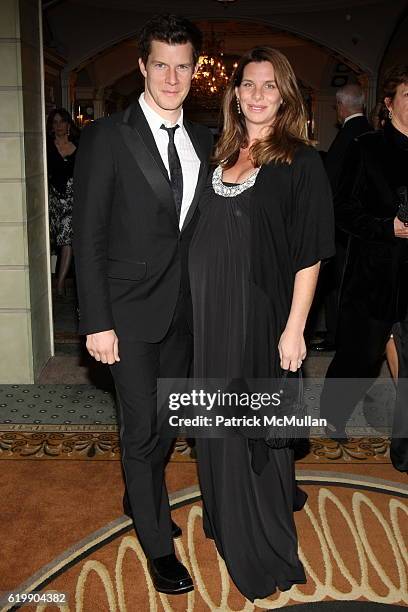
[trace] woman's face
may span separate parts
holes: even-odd
[[[276,85],[274,69],[273,65],[268,61],[252,62],[246,65],[243,72],[242,83],[234,90],[240,103],[242,112],[246,120],[246,122],[260,127],[265,127],[273,125],[279,108],[282,103],[282,97]]]
[[[56,136],[63,136],[67,134],[68,132],[68,122],[67,122],[57,113],[54,117],[52,124],[53,131]]]
[[[406,132],[408,129],[408,83],[401,83],[397,88],[394,98],[391,100],[390,98],[386,98],[385,101],[387,108],[392,111],[393,121],[396,125],[402,127]]]

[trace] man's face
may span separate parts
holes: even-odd
[[[182,44],[172,45],[160,41],[152,40],[151,49],[146,64],[139,58],[140,69],[145,79],[145,99],[148,104],[164,117],[168,114],[180,109],[190,89],[192,79],[195,69],[193,61],[193,48],[190,42]]]

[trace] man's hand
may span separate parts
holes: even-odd
[[[118,338],[114,330],[104,331],[87,335],[86,347],[90,355],[103,363],[112,365],[116,362],[120,361],[118,347]]]
[[[395,216],[394,223],[394,232],[395,236],[399,238],[403,238],[407,239],[408,237],[408,227],[401,221],[396,217]]]

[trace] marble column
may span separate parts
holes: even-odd
[[[0,261],[0,383],[32,383],[37,380],[40,372],[53,352],[52,316],[45,163],[45,122],[44,113],[41,2],[37,0],[1,0],[0,5]]]

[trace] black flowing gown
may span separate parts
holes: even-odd
[[[257,474],[251,466],[251,453],[246,437],[218,439],[197,439],[198,467],[204,507],[204,529],[207,537],[214,539],[219,553],[223,557],[231,577],[238,588],[248,599],[263,598],[275,592],[277,588],[284,592],[294,584],[306,582],[304,570],[298,556],[297,534],[293,517],[296,493],[293,451],[289,449],[268,449],[268,461],[261,473]],[[190,247],[189,265],[194,317],[194,376],[198,378],[238,378],[244,374],[245,349],[247,336],[258,336],[248,326],[256,325],[259,330],[270,323],[260,320],[267,316],[262,294],[251,290],[250,275],[250,242],[251,230],[250,211],[252,186],[232,198],[214,193],[211,177],[200,203],[201,217]],[[263,369],[258,376],[277,371],[276,351],[267,346],[258,346]],[[256,377],[256,365],[251,374]],[[266,365],[265,357],[273,362]],[[256,364],[257,358],[250,360]]]

